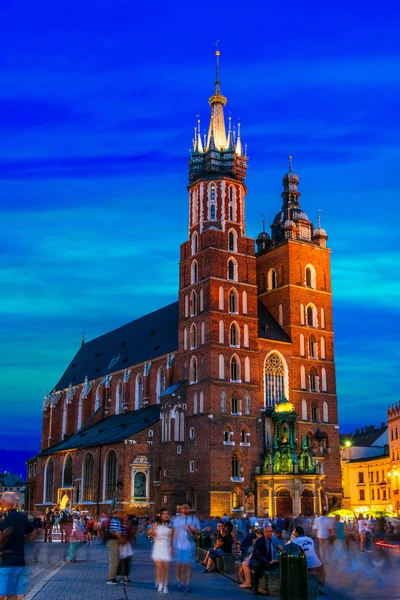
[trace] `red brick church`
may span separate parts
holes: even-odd
[[[69,501],[95,514],[122,503],[137,514],[152,515],[162,507],[171,508],[188,498],[202,515],[263,512],[275,515],[311,514],[341,502],[341,484],[333,335],[330,257],[325,229],[315,227],[300,205],[299,178],[291,169],[284,175],[281,207],[273,220],[270,236],[264,229],[255,240],[246,235],[245,212],[247,155],[239,133],[225,124],[224,110],[227,100],[220,88],[217,51],[217,72],[214,93],[209,99],[211,114],[208,135],[202,139],[199,126],[193,142],[189,163],[189,236],[180,247],[180,271],[178,301],[83,344],[44,403],[41,452],[28,463],[27,508],[32,510]]]

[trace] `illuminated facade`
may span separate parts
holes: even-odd
[[[299,177],[293,172],[291,160],[283,180],[282,205],[271,226],[271,236],[264,229],[255,240],[247,235],[245,217],[247,156],[239,127],[225,126],[224,107],[228,101],[221,91],[217,56],[217,73],[214,91],[209,100],[211,116],[207,134],[203,138],[200,122],[195,132],[189,162],[188,208],[189,224],[188,237],[181,246],[178,301],[83,345],[44,404],[42,451],[37,457],[38,475],[29,482],[36,487],[36,504],[43,506],[62,500],[104,511],[111,503],[124,502],[140,514],[151,514],[162,506],[173,510],[176,504],[190,498],[202,515],[245,512],[292,514],[314,512],[340,503],[341,491],[339,440],[333,338],[330,256],[325,229],[314,226],[300,205]]]

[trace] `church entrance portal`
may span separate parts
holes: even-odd
[[[276,512],[277,516],[285,518],[286,517],[290,517],[293,515],[293,511],[292,498],[288,490],[281,490],[277,493],[276,502]]]
[[[312,516],[314,513],[314,505],[313,494],[311,490],[305,490],[302,492],[301,499],[301,513],[305,516]]]

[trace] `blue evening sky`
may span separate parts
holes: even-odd
[[[287,154],[294,154],[294,170],[299,173],[302,207],[315,222],[320,208],[332,253],[338,396],[342,430],[385,421],[387,405],[399,399],[399,346],[397,340],[400,291],[398,229],[400,52],[398,42],[399,5],[385,1],[286,2],[135,2],[124,0],[56,3],[2,2],[0,19],[0,199],[2,211],[0,324],[1,380],[1,448],[33,453],[39,446],[42,400],[47,389],[51,390],[78,347],[82,328],[89,339],[177,298],[179,245],[187,236],[187,157],[197,113],[205,129],[209,115],[207,100],[213,89],[215,40],[220,39],[222,88],[235,121],[240,116],[243,140],[248,143],[249,160],[247,208],[247,232],[254,237],[259,233],[262,212],[270,224],[281,203],[281,177],[287,169]],[[15,467],[17,458],[2,455],[0,467]]]

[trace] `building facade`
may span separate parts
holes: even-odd
[[[388,474],[391,485],[391,489],[393,510],[399,518],[400,514],[400,482],[399,484],[400,473],[400,403],[397,403],[388,408],[388,439],[389,447],[390,469]]]
[[[324,507],[341,504],[340,455],[333,336],[330,254],[325,230],[314,226],[300,205],[299,177],[291,169],[283,176],[282,204],[268,234],[264,229],[255,240],[247,235],[245,218],[247,158],[239,130],[225,125],[224,108],[228,99],[221,93],[217,56],[215,91],[209,99],[211,116],[207,135],[202,138],[200,124],[195,132],[189,163],[188,207],[189,217],[188,238],[181,244],[178,301],[82,345],[52,393],[46,396],[43,411],[42,449],[36,458],[37,475],[28,477],[28,485],[36,490],[34,504],[40,508],[53,503],[74,503],[99,511],[121,501],[140,514],[152,514],[161,507],[172,509],[185,499],[191,500],[201,514],[214,515],[244,511],[288,514],[318,512]]]

